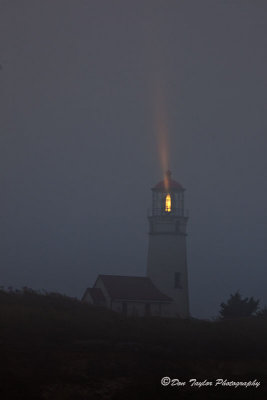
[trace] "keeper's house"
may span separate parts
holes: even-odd
[[[86,290],[82,299],[82,301],[96,305],[103,306],[115,311],[124,313],[125,315],[152,316],[165,316],[169,314],[168,311],[170,304],[173,302],[171,298],[159,291],[148,277],[132,276],[102,275],[99,275],[93,287]]]

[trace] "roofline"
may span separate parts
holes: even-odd
[[[86,288],[86,289],[81,299],[81,301],[83,301],[87,294],[89,289],[91,288]]]
[[[128,277],[141,278],[150,279],[149,277],[145,276],[128,275],[122,275],[106,274],[100,274],[99,273],[98,278],[101,277],[105,276],[120,277],[125,277],[130,278]]]
[[[113,276],[120,277],[124,277],[128,278],[131,277],[137,278],[148,279],[157,290],[163,295],[167,297],[167,299],[165,300],[135,300],[124,298],[119,298],[113,297],[108,289],[108,287],[106,287],[104,281],[103,283],[107,292],[110,297],[110,298],[113,302],[114,300],[138,302],[157,302],[157,303],[161,302],[165,303],[169,303],[173,301],[173,299],[163,293],[156,287],[151,279],[152,278],[150,278],[146,276],[124,275],[104,274],[99,274],[95,282],[94,286],[94,288],[97,282],[101,277],[110,276],[115,277]],[[168,299],[169,297],[169,301]]]

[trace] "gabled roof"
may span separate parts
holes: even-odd
[[[157,289],[152,282],[148,277],[131,276],[109,275],[101,275],[97,279],[101,279],[111,299],[115,299],[137,301],[148,301],[171,302],[172,300],[170,297],[164,294]]]
[[[94,303],[96,303],[105,302],[105,298],[101,289],[99,288],[87,288],[83,297],[82,300],[84,300],[88,293],[89,293]]]

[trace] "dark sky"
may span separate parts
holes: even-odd
[[[158,152],[155,101],[156,88],[161,87],[170,150],[169,163],[174,178],[186,187],[186,206],[190,214],[188,230],[188,258],[191,309],[193,316],[208,317],[218,315],[219,305],[238,289],[244,295],[261,299],[261,305],[267,304],[266,238],[267,208],[267,109],[267,1],[246,1],[108,0],[0,0],[0,7],[0,106],[1,113],[0,152],[0,250],[1,284],[5,286],[41,288],[80,297],[87,286],[91,286],[99,273],[141,275],[145,273],[148,239],[147,209],[151,202],[151,187],[163,178]]]

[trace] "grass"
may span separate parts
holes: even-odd
[[[267,318],[259,318],[255,317],[221,321],[186,320],[154,318],[128,318],[103,308],[95,307],[56,293],[37,293],[25,287],[22,291],[8,291],[0,290],[0,338],[1,356],[0,360],[1,392],[1,399],[53,400],[122,399],[151,399],[197,398],[217,399],[224,398],[267,398]],[[163,375],[186,380],[192,378],[214,380],[218,378],[247,381],[255,379],[262,382],[259,389],[204,388],[198,389],[187,386],[184,388],[162,387],[159,380]]]

